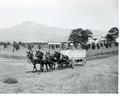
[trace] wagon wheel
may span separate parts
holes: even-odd
[[[71,60],[69,61],[72,68],[74,69],[75,65],[75,64],[74,60]]]
[[[82,61],[82,65],[83,67],[86,62],[86,58],[81,59],[84,61]]]

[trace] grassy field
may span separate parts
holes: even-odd
[[[118,91],[118,56],[116,55],[111,57],[102,59],[88,61],[85,65],[86,66],[76,66],[75,69],[67,68],[68,69],[58,70],[57,69],[52,72],[34,73],[31,72],[32,68],[32,65],[28,63],[24,60],[17,60],[2,58],[0,60],[0,93],[74,93],[117,93]],[[18,81],[15,83],[11,83],[15,81]],[[7,82],[4,81],[8,80],[7,81]]]
[[[22,47],[17,51],[13,53],[12,48],[13,47],[10,47],[3,50],[0,50],[0,93],[74,93],[72,94],[79,93],[118,93],[118,47],[107,48],[103,48],[99,50],[98,49],[94,50],[88,50],[87,53],[87,63],[83,66],[75,66],[75,69],[68,68],[61,70],[56,69],[52,72],[33,73],[32,71],[32,67],[33,67],[31,64],[27,63],[25,58],[27,49],[26,49]],[[39,68],[39,66],[36,67]]]

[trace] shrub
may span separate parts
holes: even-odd
[[[109,47],[112,47],[111,43],[109,43]]]
[[[3,44],[4,48],[7,48],[8,47],[6,43]]]
[[[97,49],[100,49],[100,46],[97,42]]]
[[[87,45],[85,45],[85,49],[88,50],[89,48],[89,46]]]
[[[116,42],[114,43],[116,47],[118,46],[118,42]]]
[[[7,45],[11,45],[11,44],[8,40]]]
[[[13,44],[13,48],[15,48],[17,50],[21,49],[20,48],[20,47],[19,43],[14,42]]]
[[[41,45],[38,45],[38,49],[40,50],[41,49]]]
[[[92,43],[92,49],[95,50],[96,46],[95,47],[95,43]]]
[[[25,43],[20,41],[17,43],[21,46],[25,47]]]
[[[28,50],[32,50],[32,49],[34,46],[30,44],[28,44]]]
[[[91,45],[92,44],[88,44],[87,46],[89,50],[91,46]]]
[[[0,42],[0,45],[4,45],[4,42]]]
[[[18,81],[14,78],[7,78],[3,81],[4,83],[13,84],[18,83]]]
[[[100,46],[103,47],[103,43],[100,43]]]
[[[84,45],[82,45],[82,49],[86,49],[86,46]]]
[[[104,45],[107,49],[108,47],[108,43],[104,43]]]

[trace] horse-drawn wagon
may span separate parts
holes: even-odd
[[[59,53],[61,53],[68,56],[69,58],[69,63],[72,65],[73,69],[75,65],[84,65],[86,62],[86,50],[82,49],[78,49],[80,50],[61,50],[61,52]]]
[[[61,48],[61,43],[52,43],[48,44],[49,46],[54,45],[55,49],[57,49],[56,46],[57,45],[58,47],[59,45],[58,50],[54,50],[60,52],[60,53],[69,57],[70,58],[65,60],[69,62],[69,65],[72,65],[73,69],[75,65],[84,65],[86,62],[86,50],[85,49],[81,49],[80,45],[79,43],[77,48],[75,48],[72,42],[67,42],[66,44],[66,48],[64,49]]]
[[[75,49],[73,45],[74,44],[69,44],[72,46],[67,46],[67,48],[61,48],[61,44],[59,43],[48,43],[50,44],[46,45],[46,49],[44,50],[40,50],[36,51],[35,55],[33,52],[28,51],[27,53],[27,57],[31,62],[33,65],[33,70],[35,69],[37,72],[36,64],[40,64],[40,69],[42,72],[44,68],[44,64],[45,65],[48,72],[48,66],[50,70],[53,70],[53,66],[55,70],[56,67],[55,67],[57,64],[57,68],[63,69],[61,68],[67,68],[69,66],[73,68],[74,68],[75,65],[84,65],[86,62],[86,50],[84,49],[77,49],[79,48]]]

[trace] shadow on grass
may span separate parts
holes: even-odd
[[[62,67],[64,68],[56,68],[52,70],[47,71],[45,68],[43,71],[38,70],[36,71],[26,71],[26,73],[44,73],[56,71],[69,69],[74,69],[70,66],[65,67],[67,66]],[[81,65],[76,65],[79,66],[83,66]]]
[[[49,72],[51,71],[44,70],[42,71],[39,70],[35,71],[28,71],[25,73],[44,73]]]
[[[25,73],[37,73],[34,71],[28,71]]]
[[[2,82],[9,84],[14,84],[19,82],[15,79],[17,78],[8,77]]]

